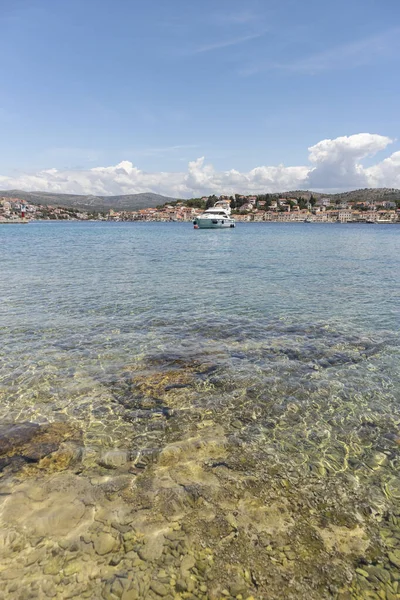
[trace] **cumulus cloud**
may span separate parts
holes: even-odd
[[[400,188],[400,151],[394,153],[389,157],[377,165],[372,166],[366,170],[367,178],[371,187],[389,187]]]
[[[144,172],[127,160],[113,166],[97,167],[86,170],[64,170],[50,169],[31,174],[22,174],[15,177],[0,176],[0,189],[19,189],[23,190],[96,195],[113,195],[152,192],[174,197],[194,197],[202,195],[228,193],[261,193],[282,191],[294,189],[309,189],[330,191],[352,189],[360,187],[400,187],[400,152],[396,152],[384,160],[366,168],[362,163],[363,159],[373,156],[394,141],[388,137],[367,132],[354,135],[322,140],[309,148],[309,164],[300,166],[259,166],[245,173],[237,170],[218,171],[202,157],[189,163],[186,172]]]
[[[309,171],[308,180],[311,187],[318,188],[334,188],[369,187],[369,182],[368,172],[363,166],[361,162],[363,158],[374,155],[388,146],[393,141],[385,136],[367,133],[355,134],[357,135],[339,137],[335,139],[326,139],[309,148],[309,160],[316,166]]]

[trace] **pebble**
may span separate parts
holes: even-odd
[[[131,531],[124,534],[124,545],[125,553],[127,553],[134,549],[137,543],[136,538],[136,536],[134,532]]]
[[[184,579],[181,578],[176,581],[176,590],[179,592],[186,592],[187,590],[187,585]]]
[[[64,575],[68,577],[74,574],[79,572],[82,566],[81,562],[77,560],[72,560],[65,565],[63,569]]]
[[[62,561],[60,558],[56,557],[55,559],[51,559],[50,561],[45,564],[43,571],[44,574],[53,575],[58,575],[62,568]]]
[[[113,593],[119,597],[121,597],[124,591],[124,590],[127,586],[128,581],[124,578],[122,578],[116,577],[113,582],[111,588],[112,593]]]
[[[18,569],[14,569],[10,568],[1,572],[1,577],[4,579],[9,580],[16,579],[21,577],[21,571]]]
[[[286,556],[289,560],[294,561],[296,560],[297,556],[295,552],[291,551],[285,551]]]
[[[230,594],[235,597],[246,592],[246,585],[242,582],[236,582],[230,586]]]
[[[185,555],[182,560],[181,565],[181,572],[184,577],[188,575],[190,570],[195,566],[195,560],[193,556],[189,555]]]
[[[117,540],[110,534],[106,533],[102,533],[96,537],[93,541],[95,550],[97,554],[102,555],[107,554],[117,547]]]
[[[374,566],[370,566],[369,568],[368,566],[368,578],[375,578],[380,581],[384,583],[389,583],[391,578],[390,577],[390,573],[384,569],[379,567]]]
[[[40,548],[35,550],[29,554],[28,555],[25,561],[25,566],[29,566],[37,562],[38,562],[46,556],[46,549],[44,548]]]
[[[121,600],[139,600],[139,594],[137,590],[133,588],[130,589],[125,591],[124,591],[121,597]]]
[[[207,562],[202,560],[199,560],[195,562],[196,566],[196,567],[199,573],[202,574],[206,573],[208,566]]]
[[[171,541],[179,541],[183,539],[184,535],[179,531],[172,531],[165,534],[165,538]]]
[[[396,567],[400,568],[400,551],[396,550],[398,551],[390,552],[389,553],[389,558],[390,562],[396,566]]]
[[[169,588],[164,584],[157,581],[153,581],[150,585],[151,590],[153,591],[158,595],[162,597],[166,596],[169,592]]]
[[[128,451],[124,450],[109,450],[101,455],[99,462],[100,465],[106,468],[112,469],[116,469],[122,467],[127,464],[129,459],[129,455]]]
[[[356,573],[357,573],[361,575],[366,578],[370,577],[369,576],[369,573],[366,571],[360,568],[358,568],[356,569]]]

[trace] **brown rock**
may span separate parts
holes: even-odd
[[[18,456],[22,457],[26,462],[37,462],[56,451],[64,441],[71,440],[76,442],[81,441],[82,432],[74,426],[64,422],[58,422],[41,425],[34,423],[27,422],[18,424],[2,425],[0,428],[0,455],[11,457]]]
[[[19,447],[27,443],[38,433],[40,426],[34,423],[27,422],[25,423],[5,425],[0,426],[0,454],[5,454],[9,453],[14,449]]]

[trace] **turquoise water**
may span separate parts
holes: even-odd
[[[244,580],[242,597],[269,598],[359,598],[396,596],[400,571],[393,553],[400,551],[399,477],[400,423],[400,227],[392,225],[242,224],[230,231],[193,230],[190,224],[134,223],[34,223],[0,228],[1,276],[0,419],[7,424],[25,422],[71,424],[82,432],[80,467],[72,473],[82,481],[100,485],[125,476],[125,486],[94,503],[100,510],[111,501],[137,513],[146,486],[151,486],[153,513],[191,533],[187,540],[189,555],[196,557],[203,544],[210,553],[210,577],[203,581],[200,568],[190,571],[194,588],[180,592],[173,581],[177,566],[170,562],[168,577],[172,597],[237,597],[229,585],[233,575]],[[32,507],[22,524],[8,515],[10,498],[45,478],[49,486],[61,477],[72,477],[71,469],[52,472],[31,463],[20,471],[4,469],[2,482],[7,486],[2,516],[15,535],[26,535],[25,553],[33,552]],[[105,572],[103,555],[89,554],[98,574],[91,580],[66,570],[64,585],[90,597],[124,597],[112,587],[123,563],[127,574],[136,572],[120,549],[121,563]],[[152,558],[141,571],[150,582],[165,565]],[[120,452],[128,461],[104,467],[106,451]],[[61,542],[49,529],[43,543],[48,550]],[[386,582],[368,575],[368,569],[383,569],[390,579]],[[137,597],[157,597],[157,592],[144,583]],[[49,584],[63,597],[57,575],[48,574]],[[170,453],[179,446],[182,460],[170,462]],[[46,561],[34,565],[43,578]],[[38,598],[46,592],[40,586],[31,588]],[[168,474],[178,488],[164,482]],[[196,452],[186,449],[196,439]],[[235,533],[223,548],[218,544]],[[32,566],[25,581],[31,584]],[[168,487],[169,501],[161,496]]]

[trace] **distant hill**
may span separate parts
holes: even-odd
[[[175,201],[177,199],[151,193],[143,193],[127,195],[109,196],[78,195],[68,194],[62,194],[43,192],[29,192],[18,190],[8,190],[4,191],[0,191],[0,197],[16,197],[33,204],[60,206],[88,211],[107,211],[111,209],[118,210],[133,211],[149,207],[155,207],[170,202]]]
[[[400,200],[400,189],[392,188],[364,188],[366,189],[361,189],[338,193],[333,194],[309,191],[310,190],[299,190],[284,192],[278,195],[285,197],[293,197],[295,198],[302,197],[308,201],[312,195],[315,199],[328,198],[333,202],[343,202],[358,201],[362,202],[383,200],[388,202],[393,201]]]
[[[18,190],[0,191],[0,197],[17,197],[33,204],[60,206],[88,211],[107,211],[111,209],[118,210],[133,211],[149,207],[154,207],[178,200],[177,199],[152,193],[145,193],[125,195],[109,196],[78,195],[41,192],[29,192]],[[312,196],[317,199],[323,197],[330,198],[332,202],[367,201],[393,201],[400,200],[400,190],[392,188],[368,188],[333,194],[324,193],[305,190],[295,190],[273,194],[283,197],[302,197],[307,200]]]
[[[389,202],[395,202],[396,200],[400,200],[400,189],[390,188],[366,188],[337,194],[333,194],[330,196],[332,200],[340,202],[361,201],[378,201],[383,200]]]

